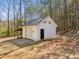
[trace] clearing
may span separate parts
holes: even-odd
[[[52,40],[50,40],[39,42],[35,42],[31,40],[25,39],[13,39],[5,41],[0,42],[0,59],[79,59],[79,40],[77,39],[78,40],[74,39],[74,40],[64,36],[60,37],[59,37]]]

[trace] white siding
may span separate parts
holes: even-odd
[[[43,29],[44,29],[44,39],[51,39],[55,37],[56,37],[56,28],[57,26],[53,20],[49,17],[46,18],[37,25],[29,26],[23,26],[23,38],[27,38],[31,39],[35,41],[37,41],[41,40],[40,37],[40,30]]]
[[[25,32],[25,26],[21,27],[23,28],[22,34],[23,38],[26,38],[25,34],[26,30]]]
[[[30,39],[32,39],[32,28],[33,27],[29,26],[27,27],[26,28],[26,37]]]
[[[32,38],[34,41],[38,41],[38,39],[37,28],[38,27],[34,26],[32,28]]]
[[[38,29],[38,39],[40,39],[40,29],[44,29],[44,39],[50,39],[55,37],[56,35],[56,27],[53,23],[52,20],[51,20],[47,18],[46,19],[39,23],[37,27]],[[44,22],[45,22],[45,23],[44,24]],[[50,23],[49,24],[49,22],[50,22]]]
[[[23,38],[27,38],[37,41],[38,37],[37,39],[37,27],[35,26],[24,26],[23,29],[23,33],[22,31],[23,35]]]

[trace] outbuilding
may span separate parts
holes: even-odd
[[[33,40],[36,41],[44,40],[49,39],[55,38],[57,35],[56,36],[56,31],[57,25],[54,21],[50,16],[46,16],[48,17],[37,19],[36,19],[26,22],[27,23],[23,25],[22,28],[23,28],[22,33],[23,38],[28,38]]]

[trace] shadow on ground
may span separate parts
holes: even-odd
[[[5,42],[11,43],[19,47],[20,48],[27,47],[33,45],[39,44],[40,43],[44,41],[39,41],[37,42],[30,39],[26,39],[20,38],[22,39],[13,39],[2,42],[0,44],[3,43],[7,43]]]
[[[0,43],[0,59],[14,51],[15,51],[21,48],[30,46],[35,45],[36,45],[43,42],[44,41],[41,41],[37,42],[30,39],[12,39],[8,40],[5,41],[1,42]]]

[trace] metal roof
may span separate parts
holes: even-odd
[[[36,19],[31,20],[27,22],[24,24],[22,25],[24,26],[28,26],[37,25],[38,24],[46,18],[47,18],[51,19],[49,15],[48,17],[44,17]],[[57,27],[57,25],[53,20],[53,24]]]
[[[44,18],[37,18],[39,19],[34,19],[27,22],[22,25],[24,26],[28,26],[35,25],[39,24],[43,19],[44,21]]]

